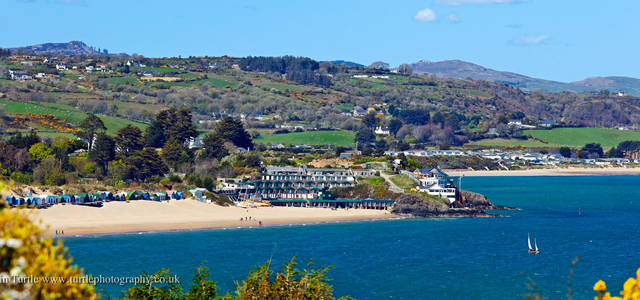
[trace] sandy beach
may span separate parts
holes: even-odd
[[[444,170],[451,176],[460,176],[460,175],[473,177],[488,176],[573,176],[596,175],[640,175],[640,168],[621,168],[618,167],[614,168],[564,168],[542,169],[516,170],[488,170],[490,171],[482,170]]]
[[[237,207],[223,207],[190,199],[159,202],[152,201],[106,202],[103,207],[93,207],[77,205],[58,205],[45,209],[31,211],[31,217],[35,220],[41,220],[44,228],[48,226],[47,235],[55,235],[55,229],[64,230],[64,235],[116,233],[151,231],[178,230],[212,228],[227,228],[257,226],[261,220],[263,226],[273,225],[383,219],[399,217],[386,211],[380,210],[353,209],[347,210],[342,209],[334,210],[322,208],[282,207],[241,208]],[[251,217],[252,221],[241,221],[240,218]]]

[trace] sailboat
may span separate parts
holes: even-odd
[[[530,237],[528,233],[528,253],[533,254],[537,254],[539,253],[539,249],[538,248],[536,239],[534,237],[534,246],[536,247],[532,248],[530,241]]]

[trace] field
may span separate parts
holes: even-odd
[[[562,146],[575,147],[581,147],[589,143],[599,143],[604,148],[610,148],[619,144],[620,142],[629,140],[640,141],[640,132],[605,128],[598,128],[582,127],[580,128],[558,128],[550,130],[541,130],[537,129],[531,130],[525,130],[523,133],[530,136],[535,139],[526,140],[497,138],[495,139],[485,139],[472,142],[472,145],[503,147],[512,147],[523,146],[529,148],[560,147]]]
[[[318,145],[350,146],[354,146],[354,134],[346,131],[308,131],[306,132],[297,132],[281,134],[263,134],[254,141],[260,143],[268,143],[295,144]]]
[[[555,144],[545,143],[535,140],[506,139],[502,138],[495,138],[493,139],[484,139],[472,142],[471,145],[479,146],[500,147],[516,147],[523,146],[529,148],[559,147],[564,144]]]
[[[73,107],[65,105],[50,103],[46,103],[47,106],[28,103],[4,100],[0,100],[0,103],[5,105],[5,113],[14,114],[26,114],[30,113],[41,114],[50,114],[60,119],[76,124],[80,123],[87,115],[83,112],[79,111]],[[143,123],[135,122],[121,118],[99,115],[107,128],[107,133],[112,135],[121,128],[129,124],[143,129],[147,126]]]
[[[403,189],[408,190],[416,186],[416,183],[411,179],[410,179],[408,175],[403,174],[399,174],[391,177],[390,180],[397,186]]]
[[[605,148],[609,148],[618,145],[620,142],[630,140],[640,141],[640,132],[633,131],[602,128],[592,128],[584,127],[582,128],[558,128],[550,130],[530,130],[524,131],[525,134],[530,135],[534,138],[554,144],[564,145],[578,147],[584,146],[585,144],[594,142],[599,143]]]

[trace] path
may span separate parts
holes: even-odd
[[[391,175],[387,174],[383,173],[385,172],[380,172],[380,176],[385,179],[385,181],[389,183],[389,189],[391,192],[398,193],[404,193],[404,190],[391,181]]]

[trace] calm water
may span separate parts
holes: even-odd
[[[515,299],[529,293],[525,284],[530,277],[549,299],[566,299],[571,260],[577,255],[581,259],[574,270],[573,281],[574,299],[593,299],[592,286],[599,278],[618,291],[625,279],[634,274],[640,263],[640,176],[596,176],[590,177],[542,177],[464,178],[463,188],[486,194],[495,204],[519,207],[523,210],[499,212],[508,218],[450,219],[438,220],[401,220],[238,229],[72,237],[65,238],[65,243],[77,263],[92,275],[117,276],[136,275],[144,271],[151,272],[167,267],[187,282],[191,280],[192,270],[202,263],[210,268],[222,291],[232,290],[235,280],[243,280],[251,266],[260,264],[272,257],[279,264],[295,255],[301,260],[314,259],[318,264],[335,266],[330,272],[337,296],[350,295],[360,299]],[[536,237],[541,251],[539,255],[527,255],[526,237],[528,232]],[[120,295],[121,286],[100,286],[112,296]]]

